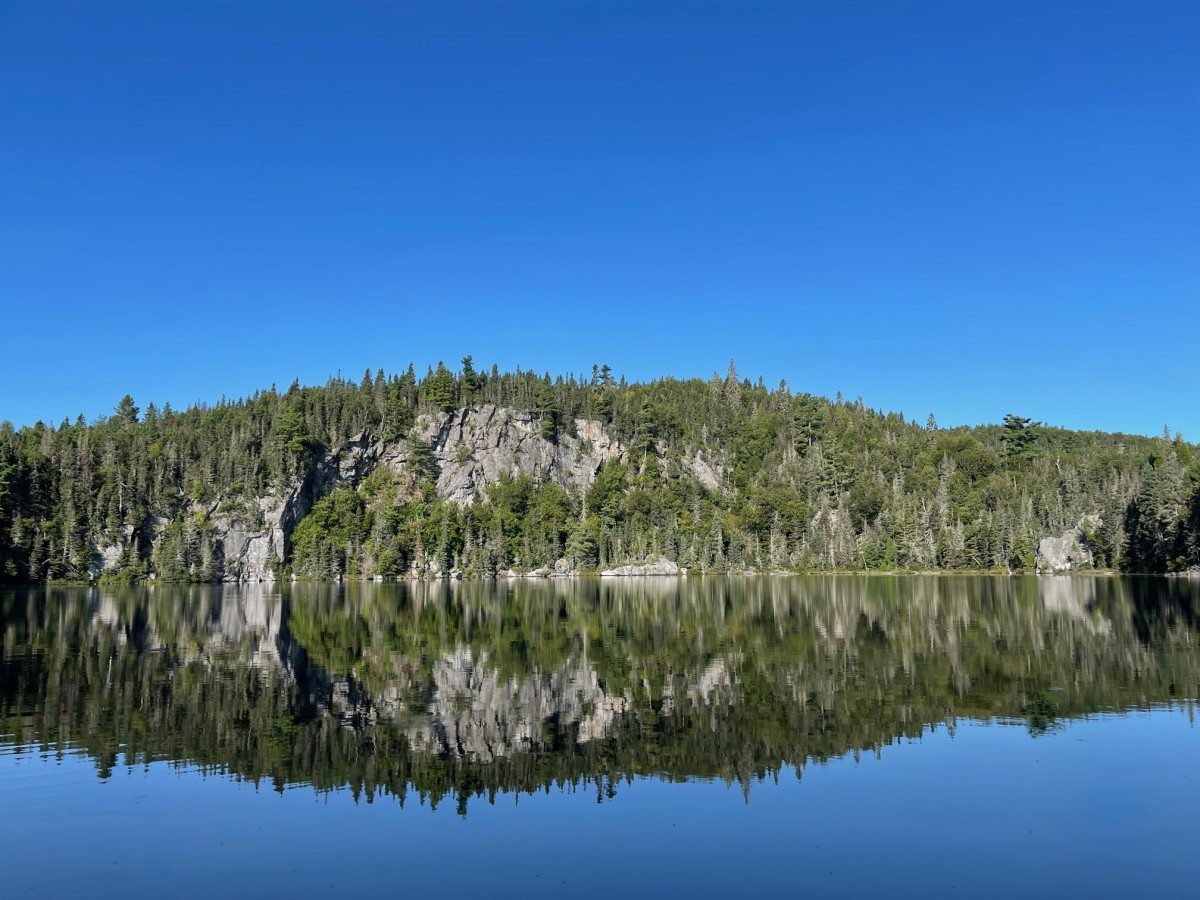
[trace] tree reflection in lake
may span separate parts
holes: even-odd
[[[0,742],[19,747],[84,750],[105,778],[118,765],[167,760],[252,780],[406,799],[411,790],[433,805],[451,797],[464,814],[470,799],[564,784],[612,796],[622,781],[637,775],[720,778],[744,788],[784,767],[879,749],[962,718],[1021,720],[1035,736],[1074,716],[1192,701],[1200,692],[1196,583],[1181,579],[1094,577],[818,577],[518,581],[514,582],[45,589],[0,592]]]

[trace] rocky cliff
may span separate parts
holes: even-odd
[[[302,476],[262,497],[220,498],[202,503],[184,501],[180,513],[186,520],[204,520],[211,549],[213,580],[240,583],[273,581],[289,557],[291,533],[316,502],[340,486],[355,487],[380,464],[403,477],[413,475],[410,438],[426,443],[432,454],[437,496],[463,506],[486,499],[488,488],[504,474],[524,474],[539,482],[553,482],[570,491],[583,493],[606,461],[625,459],[625,448],[596,421],[576,419],[571,430],[552,441],[543,436],[540,419],[533,413],[489,405],[418,417],[408,437],[390,443],[364,431],[340,447],[330,448],[310,464]],[[118,569],[130,553],[149,556],[170,522],[164,518],[148,530],[150,536],[139,545],[133,529],[128,529],[121,541],[93,546],[92,577]]]
[[[345,445],[325,452],[303,477],[297,479],[280,491],[261,497],[235,500],[219,499],[206,504],[189,504],[188,511],[191,516],[201,512],[210,525],[214,559],[214,579],[228,582],[256,582],[273,581],[290,552],[290,537],[297,524],[307,515],[316,501],[341,485],[356,486],[378,464],[387,448],[366,433],[360,433]]]
[[[421,416],[415,427],[416,434],[431,447],[437,471],[437,495],[464,506],[485,497],[488,485],[496,482],[503,473],[528,475],[536,481],[554,482],[567,489],[586,490],[605,461],[625,458],[624,448],[606,433],[601,423],[582,419],[574,420],[574,434],[563,434],[553,443],[542,435],[540,419],[533,413],[485,405],[476,408],[461,409],[440,417]],[[389,466],[402,470],[407,462],[402,447],[387,458]]]

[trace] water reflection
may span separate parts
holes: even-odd
[[[1035,736],[1074,716],[1192,700],[1200,693],[1200,654],[1196,654],[1198,591],[1188,581],[1144,578],[831,577],[403,584],[57,589],[0,593],[0,741],[14,747],[80,748],[94,759],[101,778],[120,765],[163,759],[282,787],[297,784],[405,799],[412,792],[435,804],[450,796],[463,812],[471,798],[562,784],[593,786],[601,798],[635,775],[720,778],[742,784],[846,753],[870,752],[959,718],[1021,720]]]

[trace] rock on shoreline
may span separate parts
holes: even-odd
[[[1038,543],[1036,562],[1036,570],[1038,574],[1055,574],[1094,568],[1095,562],[1092,547],[1087,537],[1087,531],[1095,532],[1101,526],[1101,519],[1096,514],[1082,517],[1078,526],[1069,530],[1061,536],[1044,538]]]
[[[600,573],[602,577],[644,576],[678,576],[680,572],[679,565],[660,556],[658,560],[638,565],[626,565],[604,570]]]

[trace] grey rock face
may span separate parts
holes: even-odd
[[[542,437],[540,419],[532,413],[488,405],[476,408],[466,408],[435,418],[423,415],[416,423],[417,435],[431,445],[438,475],[436,483],[438,497],[466,506],[486,496],[487,487],[499,480],[501,474],[527,474],[536,481],[551,481],[567,489],[586,490],[605,461],[624,459],[625,449],[607,434],[599,422],[580,419],[575,421],[576,436],[562,434],[555,443]],[[387,455],[386,463],[394,469],[404,470],[407,455],[400,449]]]
[[[1069,530],[1061,536],[1043,538],[1038,545],[1036,567],[1037,573],[1060,573],[1083,569],[1094,568],[1094,554],[1084,532],[1085,527],[1092,531],[1100,525],[1099,516],[1085,516],[1078,527]]]
[[[116,542],[103,544],[91,543],[92,558],[88,566],[89,577],[94,580],[104,573],[118,570],[128,547],[133,543],[135,529],[130,524],[122,527],[120,536]]]
[[[104,571],[116,568],[119,564],[124,551],[122,544],[111,544],[100,548],[101,563],[102,567],[101,571]]]
[[[274,581],[276,569],[285,561],[292,532],[317,500],[341,485],[355,485],[366,477],[383,456],[384,446],[363,433],[354,438],[344,446],[326,453],[307,478],[292,483],[280,494],[270,494],[247,502],[234,512],[222,511],[223,503],[212,504],[209,513],[213,528],[213,541],[223,562],[222,581],[243,583]]]
[[[253,501],[254,517],[249,521],[244,517],[235,518],[227,514],[214,516],[213,521],[214,544],[219,547],[223,561],[223,580],[231,582],[258,582],[275,580],[275,566],[283,560],[287,535],[284,528],[285,520],[298,519],[289,508],[296,503],[295,492],[294,488],[282,496],[270,495]]]
[[[708,490],[715,491],[719,490],[721,483],[720,474],[710,464],[702,459],[698,450],[694,457],[686,461],[685,466]]]
[[[677,576],[680,570],[677,564],[661,556],[658,560],[639,565],[627,565],[601,571],[602,576],[616,577],[621,576]]]

